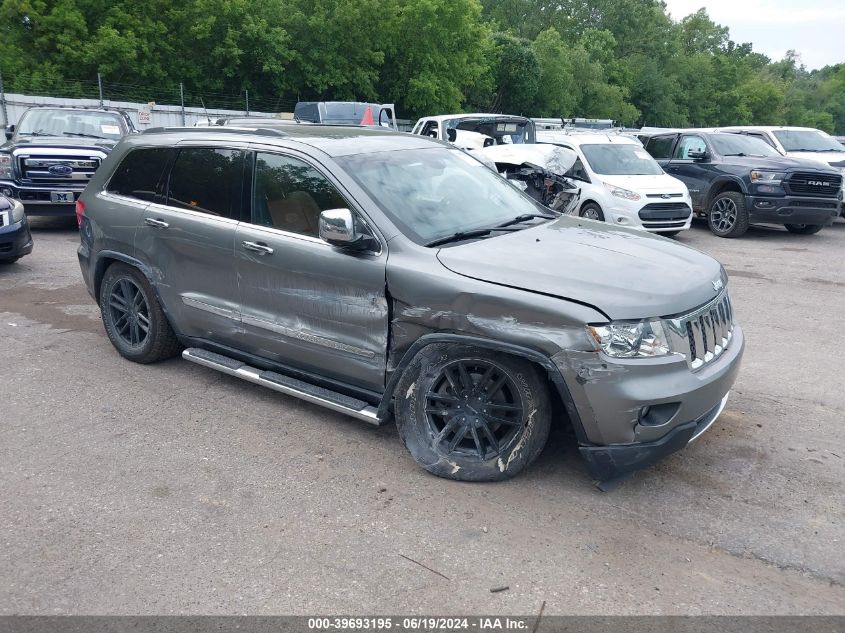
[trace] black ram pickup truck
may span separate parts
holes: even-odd
[[[653,156],[668,174],[682,180],[688,187],[696,215],[707,218],[709,228],[717,236],[730,238],[742,236],[751,224],[780,224],[792,233],[812,234],[833,223],[839,212],[839,194],[842,184],[842,175],[836,170],[816,161],[785,157],[759,138],[726,133],[689,130],[663,133],[651,136],[645,142],[646,150]]]
[[[6,141],[0,148],[0,194],[21,201],[28,216],[73,216],[76,200],[102,161],[121,138],[135,131],[130,117],[125,112],[102,108],[32,107],[24,113],[17,124],[8,126],[5,131]]]

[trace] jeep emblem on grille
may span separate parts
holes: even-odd
[[[69,175],[73,173],[73,168],[68,165],[60,164],[56,164],[48,167],[48,172],[53,175],[60,176],[65,176]]]
[[[718,278],[711,283],[713,287],[716,292],[720,291],[724,286],[723,282],[721,278]]]
[[[807,180],[807,184],[811,186],[829,186],[829,183],[822,181],[813,181]]]

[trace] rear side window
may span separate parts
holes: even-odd
[[[159,182],[169,159],[172,150],[168,148],[142,148],[132,150],[125,156],[110,180],[106,192],[150,202],[154,200]]]
[[[241,150],[210,148],[180,148],[170,173],[167,191],[167,205],[225,218],[240,219],[244,158],[245,152]]]
[[[646,149],[655,159],[669,159],[671,154],[672,147],[675,136],[664,136],[662,137],[654,137],[649,140]]]

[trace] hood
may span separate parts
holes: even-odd
[[[667,174],[664,173],[655,175],[597,175],[597,178],[609,184],[637,192],[654,193],[687,193],[686,186],[679,180]]]
[[[782,170],[793,169],[798,170],[805,169],[822,169],[838,171],[838,170],[823,162],[819,161],[817,157],[812,160],[791,155],[787,156],[762,157],[746,156],[732,156],[724,157],[724,160],[732,164],[744,165],[753,168],[776,170]]]
[[[0,146],[0,150],[4,150],[9,151],[14,150],[36,148],[40,148],[94,149],[107,153],[111,151],[117,143],[117,140],[62,136],[57,137],[47,136],[20,136],[13,139]]]
[[[604,223],[566,216],[539,226],[478,241],[442,248],[437,255],[443,266],[457,274],[491,283],[554,296],[592,306],[613,319],[638,319],[686,313],[717,296],[713,283],[723,276],[720,262],[700,252],[667,239],[641,231],[609,226]]]
[[[841,152],[788,152],[788,156],[813,161],[817,163],[821,163],[827,167],[832,167],[839,170],[845,170],[845,149]]]
[[[483,158],[484,162],[491,162],[497,165],[508,165],[519,166],[525,164],[541,167],[555,174],[563,175],[570,170],[577,160],[577,155],[573,150],[558,146],[547,144],[507,144],[486,147],[482,149],[473,150],[472,154],[478,157]]]

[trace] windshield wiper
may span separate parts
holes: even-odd
[[[546,214],[522,214],[510,220],[497,225],[495,228],[504,228],[530,220],[538,218],[549,219],[557,219],[558,216]]]
[[[106,138],[101,136],[84,133],[74,132],[63,132],[64,135],[69,136],[73,136],[91,138],[102,139]]]
[[[437,246],[449,243],[477,237],[484,237],[495,231],[504,231],[509,232],[518,230],[518,229],[499,227],[486,228],[464,231],[460,231],[450,235],[433,240],[424,244],[427,247]]]
[[[18,136],[54,136],[50,133],[42,130],[35,130],[37,131],[23,132],[18,132]]]

